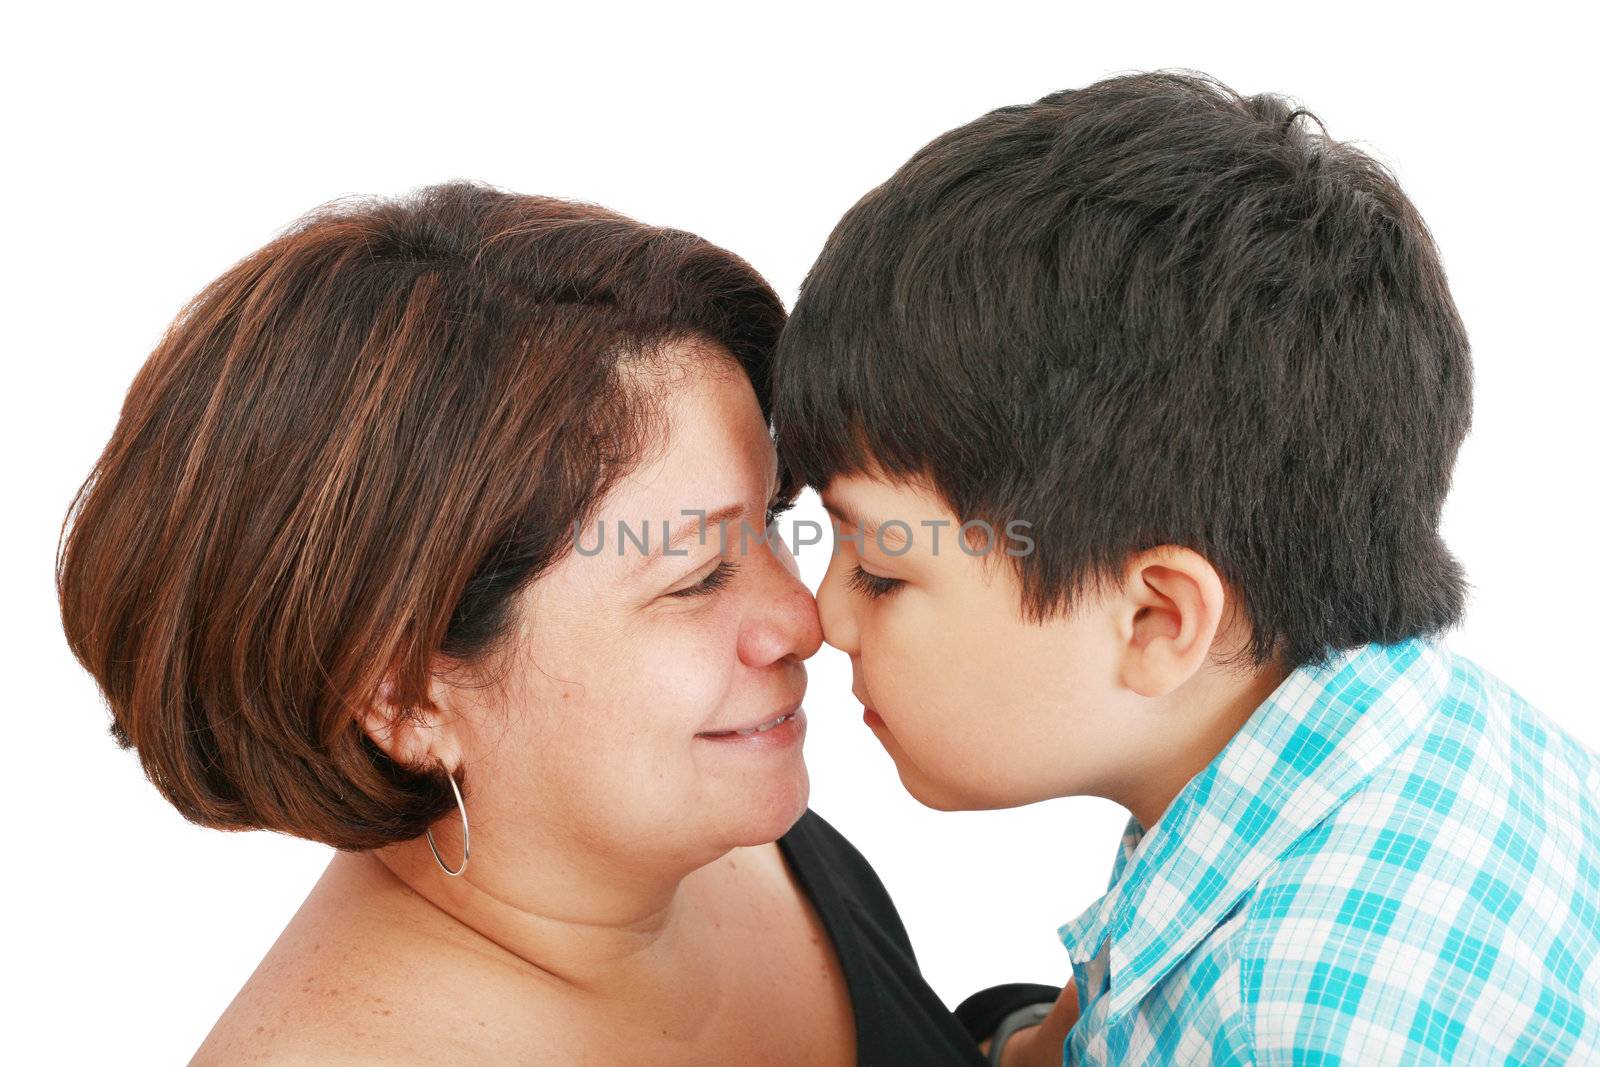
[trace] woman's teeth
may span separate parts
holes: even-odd
[[[746,735],[760,733],[777,726],[788,720],[792,716],[787,714],[778,717],[768,722],[746,730],[734,731],[738,735]]]
[[[782,724],[793,717],[793,713],[788,713],[754,727],[738,730],[707,733],[705,736],[714,737],[750,736],[764,732]]]

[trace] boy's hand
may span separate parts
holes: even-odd
[[[1063,1048],[1068,1033],[1078,1017],[1079,1009],[1074,981],[1068,980],[1048,1015],[1040,1024],[1015,1032],[1005,1044],[1001,1067],[1061,1067],[1064,1059]],[[991,1041],[987,1039],[980,1044],[980,1050],[987,1053]]]

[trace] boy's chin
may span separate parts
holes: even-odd
[[[902,757],[895,756],[896,766],[902,785],[911,796],[924,806],[934,810],[949,812],[996,810],[1018,807],[1049,798],[1045,796],[1014,796],[994,793],[995,781],[973,782],[938,780],[928,775],[920,768],[906,763]]]
[[[985,774],[978,780],[966,780],[953,776],[930,774],[927,769],[909,756],[897,737],[879,720],[875,723],[868,721],[876,737],[893,762],[903,786],[912,797],[928,808],[947,812],[1003,809],[1027,804],[1046,797],[1000,795],[994,791],[1002,783],[997,775]]]
[[[897,761],[897,770],[903,786],[911,796],[926,807],[945,812],[988,810],[1012,805],[991,802],[960,784],[934,781],[924,774],[917,768],[908,768]]]

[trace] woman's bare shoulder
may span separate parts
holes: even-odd
[[[532,1062],[544,1059],[533,1045],[560,1053],[575,1028],[557,1000],[495,962],[421,926],[372,909],[331,906],[314,891],[212,1028],[191,1061],[195,1065],[251,1063],[324,1064]]]
[[[194,1057],[193,1064],[278,1063],[326,1064],[535,1062],[581,1042],[573,1022],[556,1000],[524,982],[513,981],[447,943],[398,945],[391,941],[359,947],[342,937],[270,956],[240,991]]]

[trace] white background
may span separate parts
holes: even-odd
[[[1198,67],[1247,92],[1286,91],[1318,113],[1335,137],[1360,140],[1391,165],[1433,229],[1475,349],[1475,426],[1461,456],[1444,532],[1475,583],[1469,618],[1451,639],[1593,747],[1600,747],[1594,687],[1595,184],[1590,36],[1565,20],[1578,6],[1521,4],[1474,23],[1463,7],[1119,4],[1125,15],[999,4],[591,7],[282,4],[33,9],[4,30],[5,149],[4,432],[11,519],[5,532],[9,693],[3,997],[10,1062],[182,1062],[282,928],[329,857],[322,847],[267,833],[229,835],[185,825],[109,738],[99,693],[66,651],[54,598],[51,560],[68,499],[106,441],[130,379],[182,302],[311,206],[348,192],[397,193],[432,181],[473,176],[516,190],[591,199],[648,221],[691,229],[748,257],[788,301],[838,215],[932,136],[990,109],[1135,68]],[[897,899],[932,985],[952,1004],[986,983],[1065,980],[1069,966],[1054,932],[1102,891],[1124,814],[1108,802],[1078,798],[997,814],[936,814],[909,800],[858,715],[843,655],[824,648],[810,672],[812,804],[863,849]],[[812,547],[800,562],[814,589],[827,553]],[[811,496],[792,518],[822,518]]]

